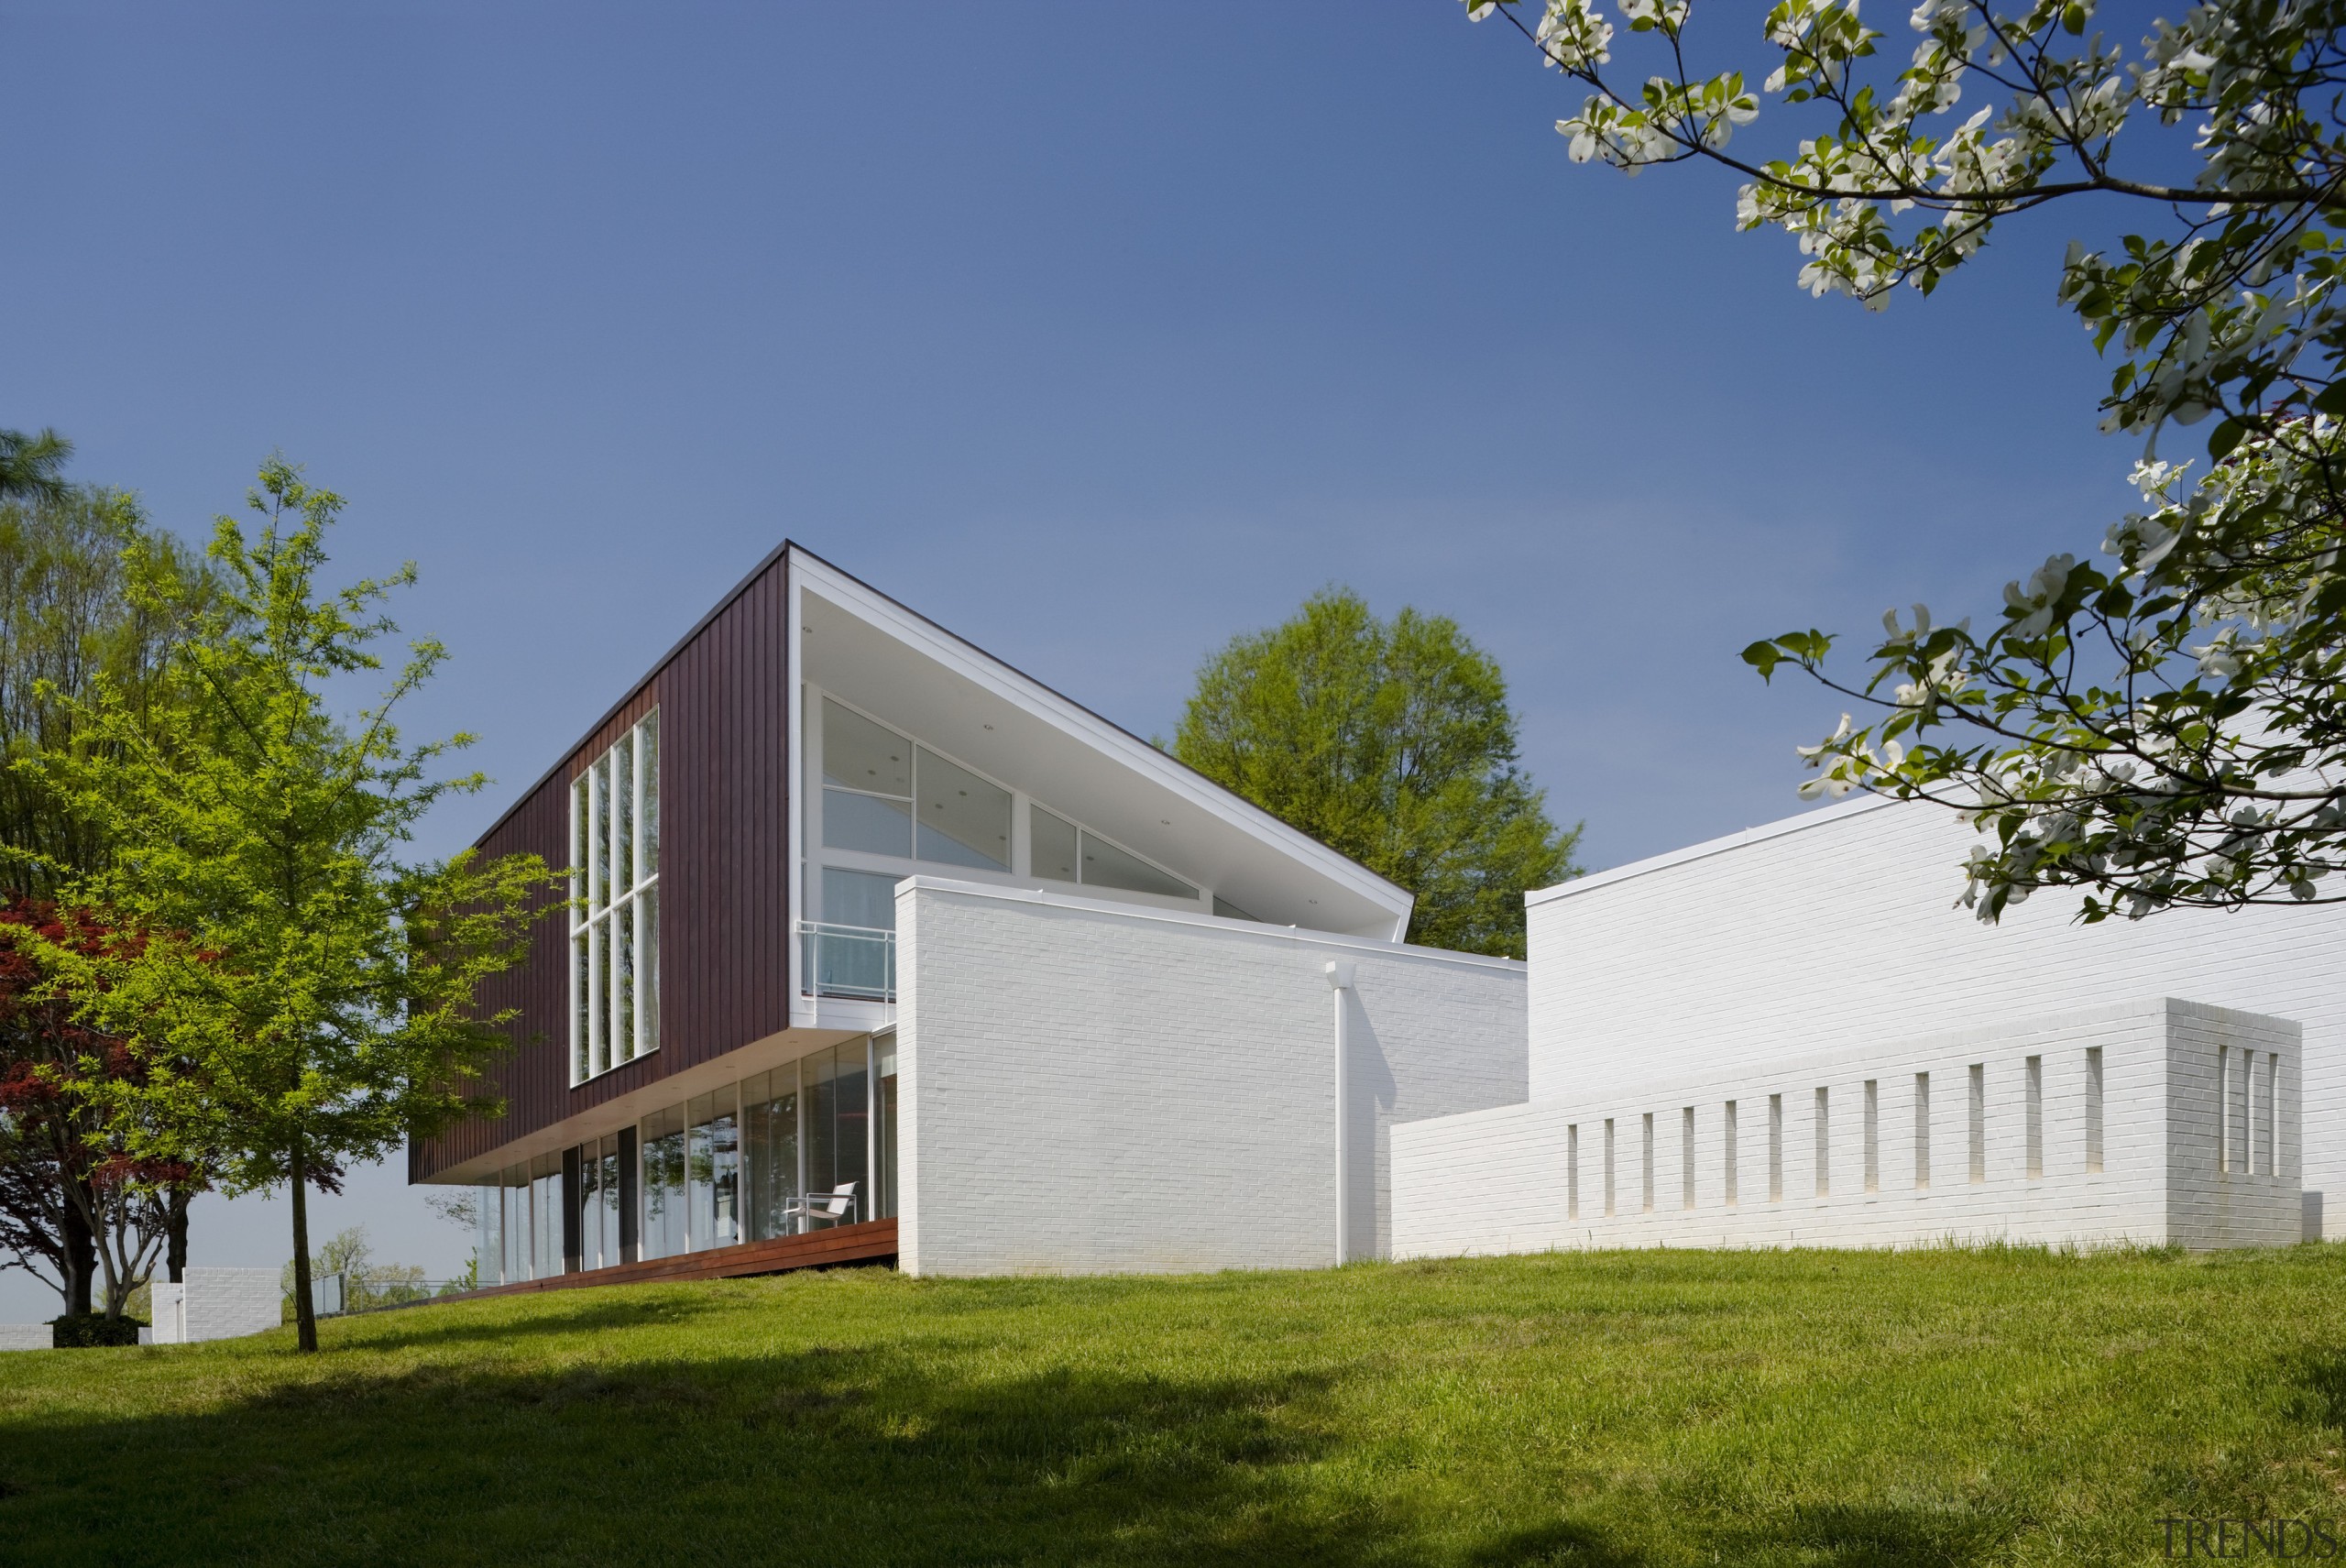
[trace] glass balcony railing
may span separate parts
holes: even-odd
[[[895,999],[895,934],[890,930],[820,923],[801,923],[798,927],[802,946],[801,959],[802,992],[811,996],[893,1003]]]

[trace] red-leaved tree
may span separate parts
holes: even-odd
[[[203,1183],[191,1163],[135,1157],[110,1126],[109,1091],[142,1082],[148,1069],[125,1041],[75,1023],[76,999],[27,954],[20,938],[27,936],[95,957],[137,940],[87,915],[62,913],[50,904],[12,895],[0,902],[0,1246],[11,1255],[1,1266],[23,1268],[58,1288],[69,1314],[91,1312],[102,1290],[104,1314],[115,1319],[168,1245],[175,1279],[184,1258],[186,1201]]]

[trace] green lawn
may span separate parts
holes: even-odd
[[[1646,1252],[1163,1279],[915,1281],[875,1269],[706,1285],[609,1289],[400,1311],[325,1324],[323,1354],[295,1357],[288,1332],[218,1345],[0,1355],[0,1562],[14,1563],[820,1564],[1037,1563],[1512,1564],[2123,1563],[2162,1558],[2162,1516],[2305,1517],[2346,1523],[2346,1246],[2218,1256]]]

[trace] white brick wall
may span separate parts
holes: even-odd
[[[0,1352],[25,1350],[46,1350],[53,1347],[53,1330],[49,1322],[27,1324],[0,1323]]]
[[[1522,1100],[1526,1092],[1524,967],[1517,962],[918,877],[898,888],[900,1262],[909,1273],[1076,1273],[1324,1266],[1334,1258],[1334,1014],[1326,964],[1351,963],[1349,1098],[1354,1256],[1384,1251],[1390,1228],[1388,1128],[1395,1123]]]
[[[2176,910],[2133,923],[2074,924],[2075,897],[2044,894],[1987,927],[1955,905],[1964,885],[1959,865],[1976,837],[1953,815],[1931,806],[1862,802],[1820,811],[1772,828],[1568,884],[1530,907],[1530,1072],[1533,1098],[1575,1097],[1708,1069],[1746,1067],[2011,1018],[2166,994],[2299,1022],[2304,1039],[2305,1187],[2346,1195],[2346,909],[2259,908],[2231,914]],[[2346,1200],[2325,1205],[2330,1235],[2346,1234]]]
[[[186,1267],[182,1284],[156,1281],[151,1286],[154,1343],[184,1343],[250,1334],[279,1327],[282,1319],[281,1272],[271,1268]]]
[[[1944,1239],[2167,1243],[2200,1247],[2293,1242],[2299,1235],[2299,1030],[2285,1021],[2161,998],[1880,1046],[1792,1058],[1760,1069],[1727,1060],[1677,1080],[1473,1113],[1395,1127],[1394,1255],[1404,1256],[1636,1245],[1912,1245]],[[2216,1080],[2221,1059],[2234,1089],[2231,1171],[2220,1168]],[[2088,1078],[2090,1051],[2100,1055],[2100,1169],[2091,1168]],[[1974,1071],[1982,1094],[1974,1123]]]

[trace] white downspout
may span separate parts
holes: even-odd
[[[1354,985],[1354,969],[1353,964],[1330,961],[1325,967],[1333,1003],[1333,1054],[1335,1201],[1335,1264],[1341,1266],[1348,1260],[1350,1227],[1348,1108],[1348,993]]]

